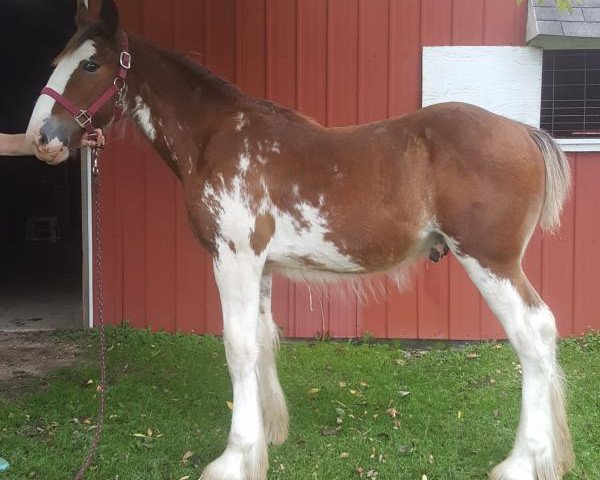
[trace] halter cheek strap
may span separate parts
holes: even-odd
[[[115,107],[115,119],[118,121],[122,115],[123,107],[122,97],[123,95],[127,73],[131,66],[132,57],[129,51],[128,37],[125,31],[121,31],[121,49],[119,61],[120,65],[119,70],[111,86],[86,109],[81,109],[68,99],[50,87],[47,86],[42,89],[41,94],[50,96],[52,98],[72,114],[75,121],[79,126],[90,133],[94,132],[93,117],[111,98],[118,94],[118,98]]]

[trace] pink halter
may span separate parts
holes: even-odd
[[[42,89],[41,93],[50,96],[72,114],[77,124],[91,134],[95,128],[93,124],[93,117],[102,107],[106,103],[114,96],[118,93],[118,99],[115,105],[116,112],[115,117],[118,121],[122,114],[123,107],[122,98],[127,72],[130,69],[132,57],[128,50],[128,38],[126,32],[122,31],[121,36],[121,51],[119,60],[120,66],[117,76],[114,80],[112,85],[86,109],[82,109],[53,89],[47,86]]]

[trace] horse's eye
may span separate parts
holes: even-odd
[[[93,61],[89,60],[83,60],[81,64],[81,68],[86,71],[89,72],[95,72],[100,66],[99,64]]]

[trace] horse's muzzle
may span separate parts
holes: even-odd
[[[72,138],[72,130],[66,125],[58,119],[51,117],[44,121],[39,129],[32,128],[28,132],[28,140],[32,143],[35,156],[39,159],[51,165],[55,165],[68,159],[70,155],[69,148]]]
[[[70,146],[72,130],[62,122],[54,117],[50,117],[41,126],[38,139],[40,147],[52,144],[50,143],[59,144],[67,148]]]

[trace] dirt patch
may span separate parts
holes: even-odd
[[[24,385],[33,379],[43,377],[49,372],[57,368],[69,366],[75,362],[80,353],[80,347],[76,342],[63,339],[59,340],[50,332],[26,332],[12,333],[0,332],[0,394],[16,395]]]

